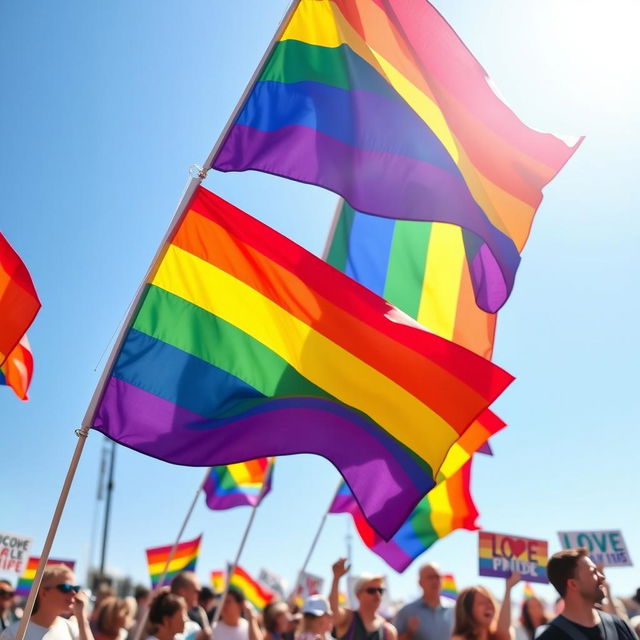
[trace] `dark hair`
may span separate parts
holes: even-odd
[[[159,625],[162,625],[165,618],[173,616],[176,612],[182,609],[186,609],[186,604],[184,600],[181,596],[167,592],[161,592],[155,597],[151,603],[149,611],[149,621],[156,630]],[[155,634],[155,631],[150,632]]]
[[[199,603],[202,604],[206,603],[209,600],[216,597],[216,595],[213,590],[206,586],[203,586],[199,594]]]
[[[145,586],[141,585],[139,585],[135,587],[134,594],[134,598],[138,601],[146,597],[150,594],[150,589]]]
[[[522,626],[525,630],[528,637],[533,640],[537,626],[534,624],[529,611],[529,605],[533,599],[538,599],[536,598],[527,598],[522,602],[521,615],[521,620]],[[550,621],[548,616],[543,611],[543,624],[548,624]]]
[[[228,590],[227,595],[231,597],[238,605],[243,605],[245,600],[244,594],[238,589],[234,587],[230,587]]]
[[[547,578],[563,599],[566,594],[568,580],[574,578],[578,561],[582,557],[588,557],[589,553],[587,549],[583,547],[564,550],[554,554],[549,560],[547,566]]]

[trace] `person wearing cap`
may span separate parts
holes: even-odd
[[[370,574],[362,574],[355,583],[354,589],[359,605],[357,610],[340,607],[339,602],[339,579],[349,571],[345,558],[341,558],[332,566],[333,580],[329,598],[329,602],[334,613],[334,623],[335,635],[338,640],[397,640],[397,633],[395,627],[385,620],[378,612],[384,591],[384,577]]]
[[[300,632],[295,636],[295,640],[327,640],[331,639],[330,631],[333,625],[333,613],[327,599],[323,596],[318,594],[307,597],[304,602],[302,609],[302,627]]]
[[[419,570],[419,578],[418,583],[422,590],[422,595],[419,599],[404,606],[397,614],[394,622],[399,635],[399,640],[449,640],[452,632],[454,619],[454,610],[453,603],[441,597],[442,583],[442,577],[438,565],[430,563],[422,566]]]

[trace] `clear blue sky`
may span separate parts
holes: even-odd
[[[2,529],[32,535],[39,552],[75,442],[73,429],[79,425],[98,377],[95,366],[120,321],[165,230],[186,181],[190,164],[203,162],[284,12],[286,0],[216,0],[166,3],[120,0],[104,3],[69,0],[63,3],[0,3],[0,228],[28,265],[44,305],[29,335],[37,362],[30,403],[22,404],[7,390],[0,389],[4,489]],[[588,136],[574,158],[546,190],[512,295],[499,319],[494,360],[518,378],[494,408],[511,425],[493,440],[495,458],[479,457],[474,468],[473,490],[485,529],[548,539],[552,551],[558,549],[556,530],[622,528],[635,560],[640,563],[640,531],[637,526],[638,466],[640,408],[637,401],[639,236],[640,54],[636,32],[640,9],[634,1],[540,0],[440,0],[435,3],[491,75],[506,100],[525,122],[540,130]],[[144,547],[172,542],[203,471],[176,467],[119,449],[108,565],[147,582]],[[324,459],[301,456],[278,461],[273,492],[261,509],[242,564],[252,572],[264,566],[293,580],[339,477]],[[262,174],[211,174],[205,185],[317,253],[324,244],[336,196]],[[102,435],[90,435],[54,548],[54,555],[78,559],[83,579],[90,548]],[[249,511],[211,512],[199,503],[186,535],[205,534],[199,569],[202,579],[233,556]],[[477,534],[458,532],[436,545],[424,558],[438,561],[464,585],[477,582]],[[344,550],[349,517],[331,516],[309,569],[329,577],[329,565]],[[415,567],[398,576],[354,539],[354,569],[388,573],[393,597],[409,597],[416,593]],[[610,570],[614,591],[626,595],[640,583],[637,569]],[[499,593],[503,585],[492,579],[482,581]]]

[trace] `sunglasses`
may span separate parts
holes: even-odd
[[[80,591],[81,587],[80,585],[72,585],[68,583],[57,584],[54,588],[64,594],[68,594],[72,592],[76,594]]]
[[[381,595],[384,594],[385,590],[383,587],[369,587],[364,589],[364,591],[368,594],[372,595],[376,594],[376,593]]]
[[[16,594],[15,593],[14,591],[9,591],[4,589],[0,589],[0,597],[12,597]]]

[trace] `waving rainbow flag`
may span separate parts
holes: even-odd
[[[444,574],[440,577],[442,578],[441,587],[441,596],[446,597],[450,599],[456,600],[458,595],[458,591],[455,579],[453,574]]]
[[[216,594],[221,594],[224,590],[226,583],[226,572],[222,570],[212,570],[211,573],[211,583],[213,590]]]
[[[260,611],[274,598],[274,593],[269,590],[256,580],[245,570],[239,566],[236,566],[229,582],[230,587],[234,587],[243,593],[244,597],[248,600]]]
[[[33,357],[26,333],[9,354],[3,365],[0,366],[0,385],[6,385],[12,388],[16,395],[22,400],[28,400],[27,392],[32,379],[34,366]]]
[[[160,580],[173,545],[151,548],[146,550],[147,561],[149,574],[151,579],[152,587],[169,585],[174,577],[182,571],[194,571],[199,554],[202,535],[193,540],[179,543],[172,559],[169,565],[164,581],[160,585]]]
[[[37,569],[40,558],[38,557],[29,557],[24,573],[18,580],[15,592],[16,596],[23,597],[28,597]],[[63,564],[73,571],[75,567],[75,560],[64,560],[49,558],[47,561],[46,566],[58,564]]]
[[[579,141],[567,142],[526,127],[500,99],[486,73],[440,14],[425,0],[300,0],[212,166],[220,171],[258,170],[327,188],[341,195],[355,210],[388,218],[450,223],[465,228],[471,278],[479,306],[489,312],[497,311],[511,292],[522,249],[545,186],[571,156]]]
[[[278,233],[199,186],[154,271],[119,352],[91,425],[121,444],[169,462],[198,466],[222,465],[260,457],[312,452],[330,460],[340,471],[358,499],[369,522],[385,538],[392,536],[421,498],[434,486],[434,479],[450,448],[462,438],[469,425],[511,383],[511,376],[483,358],[425,331],[405,314]]]
[[[406,521],[389,541],[385,541],[367,524],[355,499],[345,484],[341,485],[332,504],[329,509],[329,513],[350,513],[362,540],[367,547],[379,556],[391,567],[401,573],[419,556],[437,541],[457,529],[477,530],[476,521],[478,514],[469,491],[471,460],[454,475],[435,486],[420,502]]]
[[[207,506],[213,510],[222,510],[245,505],[256,506],[271,489],[272,475],[275,458],[271,457],[258,459],[240,463],[213,467],[203,488],[205,493]]]

